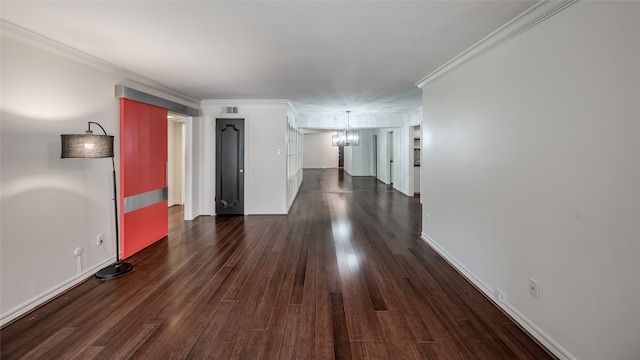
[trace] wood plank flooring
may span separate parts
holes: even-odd
[[[181,207],[171,207],[169,236],[130,258],[136,269],[131,275],[105,283],[90,279],[0,331],[1,359],[402,359],[552,359],[550,355],[533,341],[419,238],[421,217],[419,199],[405,196],[371,177],[352,177],[336,169],[326,170],[305,170],[302,188],[288,216],[200,217],[193,221],[183,222]]]

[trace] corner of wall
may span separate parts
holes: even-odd
[[[561,360],[576,360],[570,353],[548,335],[514,307],[513,305],[509,303],[507,295],[500,289],[493,289],[486,284],[477,276],[426,234],[423,231],[420,238],[451,266],[470,282],[490,300],[497,306],[507,313],[513,320],[519,324],[531,335],[545,347]]]

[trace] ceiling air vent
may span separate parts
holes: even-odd
[[[238,107],[236,106],[231,107],[227,107],[223,106],[222,109],[222,113],[231,114],[237,114],[238,112]]]

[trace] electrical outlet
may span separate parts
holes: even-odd
[[[97,246],[101,246],[103,244],[104,240],[104,234],[98,234],[97,237]]]
[[[536,298],[540,297],[539,296],[539,283],[535,280],[532,278],[530,278],[529,281],[529,290],[530,294]]]

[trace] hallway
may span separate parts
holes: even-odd
[[[149,359],[179,358],[202,359],[537,359],[552,358],[420,239],[420,205],[418,197],[408,197],[371,177],[352,177],[338,169],[305,169],[302,188],[288,216],[236,216],[200,217],[190,222],[183,222],[181,207],[170,207],[169,236],[128,259],[137,268],[130,276],[102,283],[91,279],[1,330],[1,359],[107,359],[126,358]]]

